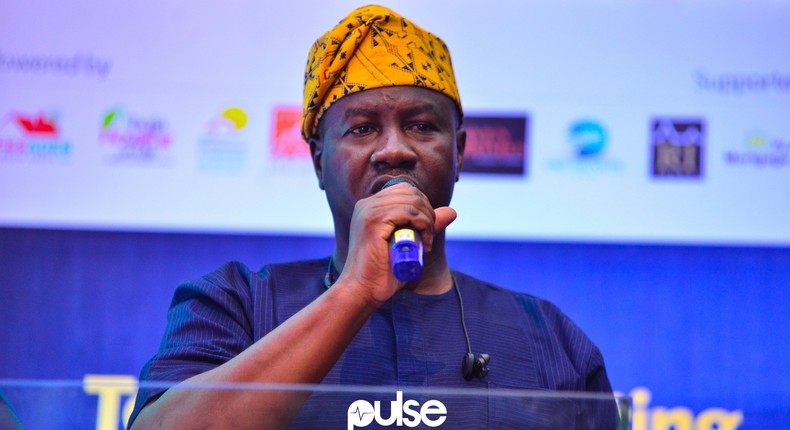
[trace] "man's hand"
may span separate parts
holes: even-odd
[[[398,227],[408,226],[420,234],[426,254],[431,252],[435,236],[443,232],[446,227],[456,219],[457,213],[452,208],[444,207],[433,209],[427,197],[416,187],[408,183],[400,183],[386,188],[375,194],[357,202],[351,222],[349,242],[349,252],[339,282],[348,283],[372,305],[377,307],[405,285],[394,277],[392,273],[389,250],[389,239]]]

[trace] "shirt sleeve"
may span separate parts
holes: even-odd
[[[239,263],[228,263],[211,273],[197,280],[182,284],[176,290],[168,311],[166,329],[158,351],[142,370],[140,376],[141,386],[128,424],[129,428],[143,407],[166,391],[168,384],[177,383],[212,369],[228,361],[253,344],[252,311],[253,307],[250,286],[251,271]]]
[[[581,412],[578,417],[577,424],[577,428],[613,429],[620,429],[619,418],[617,401],[612,393],[612,389],[606,371],[602,354],[598,348],[594,347],[591,354],[585,371],[586,391],[602,394],[601,396],[593,400],[587,401],[582,403]]]
[[[580,398],[578,402],[578,411],[576,422],[576,428],[585,429],[618,429],[618,409],[606,371],[603,356],[599,349],[588,337],[584,332],[553,304],[543,301],[542,308],[546,315],[547,320],[554,329],[560,343],[574,369],[574,374],[578,375],[576,382],[567,387],[561,388],[582,392],[595,393],[594,398],[586,399]]]

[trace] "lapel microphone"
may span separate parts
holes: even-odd
[[[467,328],[465,323],[465,319],[462,295],[454,275],[451,274],[455,291],[458,298],[460,310],[460,317],[467,348],[467,352],[463,357],[461,369],[464,379],[468,381],[474,378],[482,380],[489,374],[491,358],[490,354],[481,354],[477,355],[472,352],[471,344]]]

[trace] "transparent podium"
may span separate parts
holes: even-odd
[[[51,380],[22,380],[0,379],[0,429],[86,429],[109,430],[124,429],[134,406],[137,390],[213,390],[221,396],[238,394],[240,390],[262,396],[285,392],[306,400],[299,409],[299,414],[288,429],[395,429],[401,428],[486,429],[630,429],[630,399],[623,395],[523,390],[490,385],[486,388],[471,389],[369,386],[255,384],[194,384],[140,383],[130,375],[88,375],[82,380],[73,381]]]

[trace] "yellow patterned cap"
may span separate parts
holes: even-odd
[[[315,135],[320,118],[333,103],[346,95],[370,89],[388,86],[419,86],[431,89],[449,96],[456,104],[461,115],[462,109],[448,49],[442,40],[385,7],[370,5],[355,10],[330,31],[316,41],[310,51],[305,73],[304,96],[302,119],[302,136],[306,140]]]

